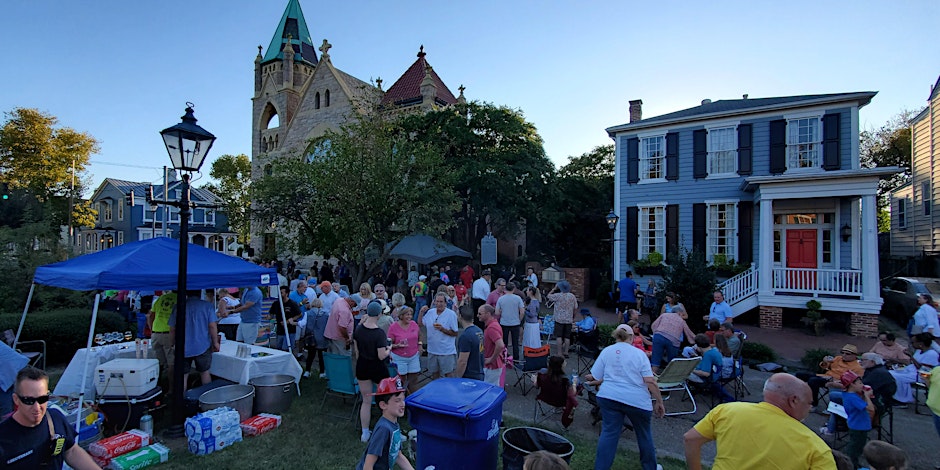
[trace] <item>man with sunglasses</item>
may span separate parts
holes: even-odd
[[[75,470],[99,469],[87,452],[76,444],[76,435],[73,427],[68,425],[65,417],[59,410],[47,410],[49,400],[48,377],[44,371],[27,366],[17,374],[13,397],[16,410],[12,416],[0,423],[0,467],[7,469],[36,469],[40,468],[61,469],[65,461]]]

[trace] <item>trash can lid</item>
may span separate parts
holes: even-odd
[[[458,378],[442,378],[433,381],[406,398],[406,405],[437,413],[466,418],[475,418],[484,415],[497,406],[501,405],[506,397],[506,392],[501,388],[477,380]]]

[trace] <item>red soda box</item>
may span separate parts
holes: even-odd
[[[240,426],[244,435],[251,436],[260,435],[280,426],[281,420],[281,416],[271,414],[263,413],[241,422]]]
[[[90,445],[88,451],[91,455],[97,457],[102,460],[107,459],[111,459],[118,456],[140,448],[149,444],[150,439],[148,434],[138,429],[134,429],[111,437],[100,440]]]

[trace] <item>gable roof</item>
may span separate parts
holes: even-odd
[[[146,198],[147,192],[151,184],[144,182],[136,182],[111,178],[106,178],[91,197],[92,201],[97,200],[100,193],[106,186],[110,185],[114,187],[125,196],[134,193],[135,198]],[[209,190],[203,188],[191,187],[191,200],[200,202],[221,203],[221,199]],[[153,185],[153,195],[157,199],[163,199],[163,185]],[[167,183],[169,199],[173,199],[171,192],[181,183],[178,181],[172,181]]]
[[[425,73],[429,66],[426,60],[422,45],[417,56],[418,58],[386,92],[381,104],[400,106],[420,103],[422,99],[420,86],[425,77]],[[430,73],[431,78],[437,89],[435,100],[438,104],[445,105],[455,104],[457,100],[432,67]]]
[[[871,91],[859,92],[792,96],[782,97],[756,98],[721,100],[710,102],[694,107],[634,122],[611,127],[606,130],[610,136],[617,132],[652,127],[676,122],[700,120],[739,114],[744,114],[788,108],[798,106],[805,106],[844,101],[857,101],[859,107],[868,104],[877,92]]]
[[[940,94],[940,77],[938,77],[937,81],[933,86],[931,89],[931,92],[928,98],[928,101],[931,101],[939,92]]]
[[[306,62],[315,65],[318,61],[315,49],[298,0],[289,0],[285,10],[262,60],[263,64],[274,60],[283,59],[283,50],[289,39],[295,53],[294,60]]]

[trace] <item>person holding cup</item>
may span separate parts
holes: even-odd
[[[388,331],[388,337],[392,339],[391,359],[397,365],[399,374],[409,394],[417,390],[417,375],[421,370],[419,350],[419,339],[420,329],[417,323],[413,320],[414,312],[410,307],[402,306],[397,308],[398,314],[398,320],[390,325]]]

